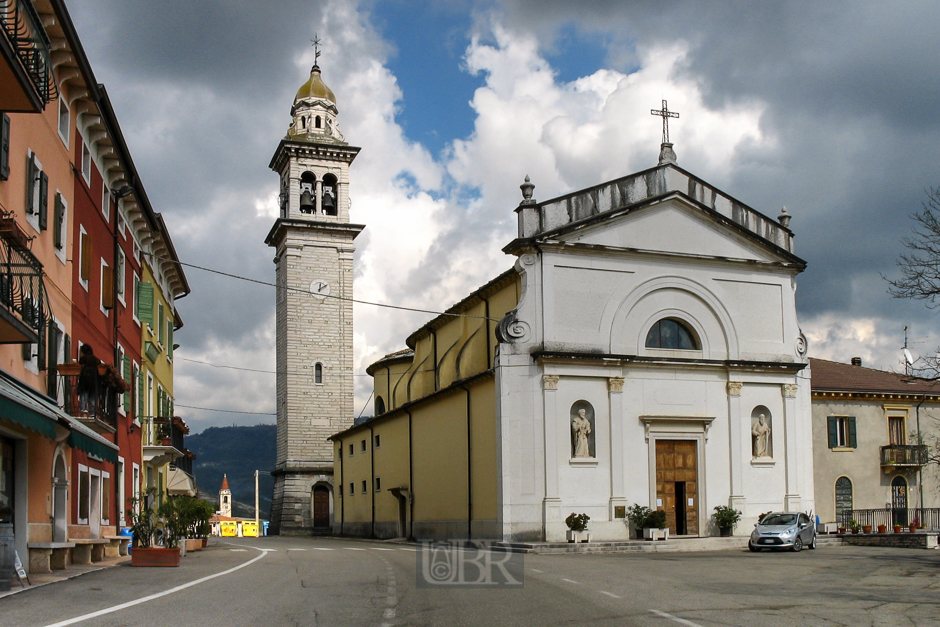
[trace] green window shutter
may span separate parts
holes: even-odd
[[[11,121],[9,117],[5,112],[0,115],[0,180],[8,180],[10,171],[9,162],[10,164],[10,141]]]
[[[143,323],[150,323],[153,327],[153,303],[154,297],[152,284],[148,282],[140,282],[138,285],[138,296],[137,300],[138,310],[138,319]]]
[[[848,417],[849,441],[848,445],[852,448],[857,448],[856,417]]]
[[[138,371],[137,378],[137,416],[139,420],[144,414],[144,379],[142,371]]]
[[[167,344],[167,354],[169,359],[173,359],[173,328],[172,321],[167,321],[167,337],[168,335]]]
[[[56,193],[54,204],[53,229],[54,245],[57,250],[62,250],[64,243],[64,203],[60,193]]]
[[[48,226],[48,175],[44,172],[40,172],[40,179],[39,200],[38,215],[38,221],[40,230],[45,230]]]
[[[123,376],[128,385],[131,381],[131,360],[125,353],[123,367]],[[126,414],[130,411],[131,401],[130,388],[123,393],[123,407]]]
[[[27,164],[26,189],[26,210],[27,214],[31,214],[35,212],[35,183],[37,166],[36,168],[36,159],[34,154],[31,153]]]
[[[837,439],[837,426],[835,417],[830,416],[828,419],[828,443],[830,449],[836,448],[838,444]]]
[[[162,302],[158,302],[158,313],[156,321],[158,340],[159,344],[165,346],[165,331],[164,310],[164,306]]]

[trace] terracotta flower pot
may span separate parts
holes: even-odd
[[[909,531],[912,533],[916,532],[917,528],[918,530],[918,525],[916,524],[910,524],[909,527]]]
[[[863,525],[862,528],[863,533],[867,534],[871,533],[872,527],[871,525]]]
[[[893,532],[896,533],[901,533],[901,525],[894,525],[893,528]]]
[[[132,566],[161,567],[174,567],[179,566],[180,560],[180,550],[177,548],[153,548],[133,547],[131,554],[131,559]]]
[[[202,540],[202,548],[204,548],[207,546],[208,542],[208,537],[204,537],[200,540]]]
[[[878,532],[879,534],[883,534],[886,533],[887,529],[886,525],[878,525]]]
[[[841,534],[845,534],[846,530],[846,528],[844,527],[838,527],[837,529],[837,533]]]

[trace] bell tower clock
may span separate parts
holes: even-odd
[[[286,136],[281,140],[269,166],[280,175],[280,215],[264,242],[276,250],[277,457],[270,526],[270,533],[289,535],[329,533],[333,518],[333,452],[328,437],[353,423],[353,241],[365,226],[349,223],[348,170],[360,149],[347,144],[337,125],[338,111],[334,94],[323,82],[318,64],[313,65],[308,81],[298,90],[291,110],[292,120]]]

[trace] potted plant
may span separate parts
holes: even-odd
[[[878,533],[880,534],[884,534],[888,531],[886,525],[878,525]]]
[[[869,525],[865,524],[867,525],[862,525],[862,532],[865,534],[870,534],[872,530],[872,525]]]
[[[852,518],[849,522],[850,527],[853,534],[858,534],[860,530],[860,526],[857,520],[853,519]]]
[[[180,559],[180,550],[173,545],[167,545],[163,547],[154,546],[154,538],[160,526],[160,522],[158,512],[148,506],[151,499],[147,498],[155,496],[156,492],[155,488],[149,488],[141,497],[129,499],[132,505],[127,513],[132,522],[131,528],[133,535],[133,549],[131,553],[131,566],[178,566]],[[171,534],[164,532],[164,538]],[[161,515],[163,509],[161,505]]]
[[[842,526],[839,526],[837,529],[837,533],[840,534],[845,534],[846,532],[846,527]]]
[[[567,533],[567,539],[569,543],[576,542],[590,542],[590,533],[587,529],[587,525],[590,519],[588,515],[583,513],[579,514],[572,513],[566,518],[565,522],[569,529]]]
[[[668,540],[668,529],[666,526],[666,513],[662,510],[656,510],[649,514],[643,524],[644,539],[655,540],[657,539]]]
[[[893,527],[893,532],[896,533],[901,533],[901,525],[899,524],[894,524]]]
[[[633,504],[627,508],[627,518],[634,530],[635,538],[638,539],[642,538],[644,524],[647,518],[652,511],[649,507],[638,504]]]
[[[916,532],[919,526],[919,519],[915,518],[910,521],[909,526],[909,531],[912,533]]]
[[[737,522],[739,522],[742,516],[741,512],[729,506],[720,505],[715,507],[713,517],[722,537],[730,537]]]

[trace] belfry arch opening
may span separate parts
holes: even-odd
[[[327,215],[337,216],[338,212],[337,189],[337,178],[331,174],[327,174],[323,177],[322,192],[322,200],[321,204],[323,213]]]
[[[299,208],[301,213],[307,213],[312,214],[316,212],[316,177],[311,171],[305,171],[300,178],[300,199]]]

